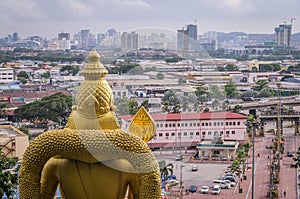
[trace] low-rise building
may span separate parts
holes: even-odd
[[[5,84],[10,83],[14,81],[14,69],[12,68],[0,68],[0,84]]]
[[[203,140],[213,140],[216,136],[221,138],[225,141],[234,141],[241,142],[246,140],[246,127],[245,123],[247,116],[241,114],[229,112],[208,112],[206,113],[183,113],[169,114],[165,113],[151,114],[151,116],[156,123],[156,136],[147,144],[152,148],[184,148],[195,147]],[[127,129],[134,116],[132,115],[127,115],[125,116],[120,116],[122,127],[122,129]]]
[[[29,142],[28,135],[25,134],[21,131],[14,127],[10,125],[0,125],[0,148],[5,157],[15,158],[19,160],[21,160],[24,153],[29,144]]]

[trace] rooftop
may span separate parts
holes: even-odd
[[[16,136],[25,135],[23,132],[14,127],[10,125],[0,125],[0,137],[12,137]]]
[[[236,113],[228,112],[208,112],[204,113],[163,113],[151,114],[151,117],[156,121],[164,120],[165,121],[172,121],[191,120],[204,120],[223,119],[247,119],[248,117],[244,115]],[[125,116],[120,116],[121,119],[128,120],[133,120],[131,119],[135,116],[133,115],[123,115]]]

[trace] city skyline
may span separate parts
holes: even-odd
[[[27,0],[4,0],[0,2],[0,20],[2,27],[0,31],[0,37],[4,37],[14,32],[18,32],[21,39],[33,35],[38,35],[49,38],[57,37],[58,33],[65,32],[74,34],[82,29],[89,29],[95,33],[106,32],[109,28],[114,28],[118,31],[129,31],[139,28],[153,27],[165,29],[169,29],[175,31],[183,26],[190,24],[196,24],[198,27],[198,35],[208,31],[233,32],[262,33],[271,34],[275,33],[274,27],[285,22],[290,23],[290,18],[297,18],[293,23],[292,33],[300,32],[300,15],[297,9],[300,5],[300,2],[296,0],[288,0],[284,1],[274,0],[267,0],[263,1],[257,0],[206,0],[185,2],[176,0],[166,0],[162,1],[148,0],[59,0],[45,1]]]

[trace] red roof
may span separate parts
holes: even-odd
[[[202,120],[223,119],[247,119],[248,117],[244,115],[236,113],[228,112],[207,112],[203,113],[169,113],[151,114],[151,118],[152,116],[153,120],[158,121],[162,120],[165,121],[170,121],[189,120],[193,120],[197,119]],[[130,120],[135,116],[133,115],[124,115],[122,116],[118,116],[122,119],[126,120]]]

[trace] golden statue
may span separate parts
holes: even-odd
[[[156,129],[155,124],[150,116],[144,108],[140,109],[133,119],[128,132],[121,130],[113,111],[113,98],[111,89],[105,78],[107,71],[104,66],[100,63],[100,56],[95,50],[89,54],[89,62],[82,72],[85,78],[81,85],[75,98],[75,104],[72,108],[72,112],[68,118],[68,122],[65,129],[59,130],[51,130],[44,133],[34,139],[24,154],[20,171],[20,199],[53,199],[58,185],[63,199],[124,199],[127,193],[129,198],[140,199],[157,199],[161,198],[161,186],[159,168],[156,160],[150,149],[145,142],[149,141],[155,134]]]

